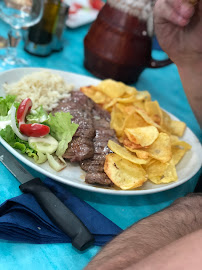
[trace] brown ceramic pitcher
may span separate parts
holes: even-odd
[[[131,83],[136,82],[140,74],[146,67],[155,68],[163,67],[172,63],[170,59],[159,61],[152,59],[151,55],[152,47],[152,37],[148,34],[147,27],[147,21],[137,19],[137,17],[115,8],[107,3],[106,3],[100,12],[97,18],[92,25],[84,40],[84,55],[85,53],[84,63],[85,67],[93,74],[101,79],[110,78],[127,83]]]

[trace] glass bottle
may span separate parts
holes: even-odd
[[[25,50],[30,53],[39,56],[46,56],[50,55],[52,51],[57,50],[57,51],[62,49],[62,45],[60,41],[68,12],[69,7],[62,2],[62,0],[44,0],[44,12],[41,21],[36,25],[30,28],[25,39]]]

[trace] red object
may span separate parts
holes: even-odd
[[[103,2],[100,0],[89,0],[91,7],[95,9],[99,10],[104,6],[104,2]]]
[[[89,0],[90,4],[94,9],[99,10],[104,6],[104,2],[103,2],[100,0]]]
[[[27,114],[28,114],[31,109],[32,105],[32,102],[30,98],[27,98],[25,99],[21,102],[17,111],[17,120],[20,126],[23,123],[25,123],[25,118]]]
[[[48,126],[41,124],[33,123],[35,124],[27,124],[25,123],[25,119],[26,115],[30,112],[32,106],[32,102],[30,98],[26,98],[21,102],[17,111],[17,120],[19,124],[19,128],[22,134],[33,137],[41,137],[46,135],[50,132],[50,128]]]
[[[84,7],[80,4],[78,3],[74,3],[70,6],[69,13],[69,14],[73,14],[77,13],[78,10],[83,8]]]
[[[22,124],[20,125],[20,129],[21,133],[29,137],[42,137],[46,135],[50,132],[50,128],[48,126],[41,124],[33,123],[35,124]]]
[[[81,9],[83,6],[81,4],[77,3],[73,3],[73,6],[78,9]]]
[[[84,60],[84,66],[93,74],[97,77],[104,79],[109,78],[127,83],[133,83],[137,81],[141,73],[146,67],[155,68],[162,67],[172,63],[170,59],[159,61],[152,59],[151,53],[152,49],[152,37],[148,34],[146,21],[140,20],[136,17],[113,7],[106,3],[99,13],[98,16],[91,26],[84,40],[84,51],[85,55]]]

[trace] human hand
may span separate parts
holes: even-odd
[[[154,18],[155,30],[159,43],[162,48],[168,55],[175,64],[179,67],[196,65],[196,63],[199,63],[199,66],[202,66],[202,22],[202,1],[198,2],[198,4],[196,0],[157,0],[154,9]]]

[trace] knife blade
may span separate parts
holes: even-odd
[[[94,238],[87,228],[82,222],[70,209],[66,207],[60,199],[54,195],[50,189],[38,178],[34,178],[19,162],[9,151],[0,144],[0,160],[5,166],[15,177],[21,184],[19,187],[23,193],[31,193],[35,198],[43,210],[54,224],[57,226],[66,234],[72,239],[72,244],[76,249],[80,250],[84,250],[94,243]]]

